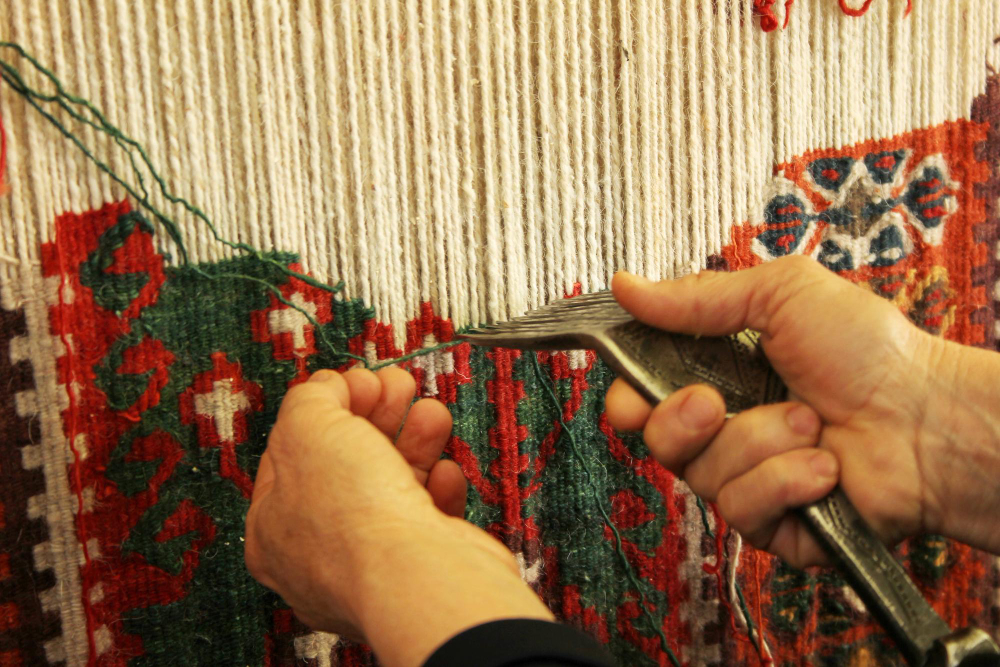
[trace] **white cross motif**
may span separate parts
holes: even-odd
[[[515,554],[515,559],[517,563],[522,580],[531,585],[537,583],[540,577],[542,568],[542,557],[537,558],[529,567],[527,564],[526,558],[523,552],[519,552]]]
[[[194,406],[196,414],[212,417],[221,443],[231,443],[235,441],[234,428],[234,415],[239,412],[249,411],[251,405],[246,392],[233,392],[231,379],[214,380],[212,392],[194,395]]]
[[[288,307],[272,311],[268,314],[268,327],[271,334],[292,333],[293,349],[297,352],[306,348],[306,328],[312,326],[305,314],[293,308]],[[317,308],[314,303],[306,300],[301,292],[297,292],[287,299],[307,313],[315,320]]]

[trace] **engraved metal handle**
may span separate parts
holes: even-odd
[[[842,490],[838,487],[824,499],[799,509],[799,516],[803,517],[812,531],[838,564],[870,611],[893,637],[910,664],[923,665],[936,640],[950,633],[951,629],[931,607],[900,564],[864,521]]]
[[[609,329],[599,336],[599,350],[607,362],[648,400],[656,404],[681,387],[696,383],[706,383],[718,389],[725,400],[729,412],[734,413],[757,405],[785,400],[787,389],[760,349],[756,334],[750,331],[727,337],[695,337],[665,332],[633,321]],[[936,661],[931,648],[948,643],[947,638],[966,637],[952,631],[928,603],[901,566],[862,518],[839,486],[824,499],[799,509],[799,514],[822,545],[826,548],[870,610],[893,637],[911,665],[924,666]],[[989,655],[997,646],[986,636],[989,646],[982,650]]]

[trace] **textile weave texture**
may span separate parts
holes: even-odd
[[[27,0],[0,7],[0,40],[19,42],[144,146],[170,188],[207,210],[224,236],[264,250],[258,255],[237,252],[215,241],[198,219],[154,190],[150,201],[175,215],[191,261],[152,214],[96,168],[7,85],[0,84],[8,192],[0,197],[0,665],[366,665],[375,662],[368,648],[304,628],[277,597],[254,582],[243,568],[243,523],[256,467],[283,393],[316,369],[393,359],[450,341],[463,326],[506,318],[548,301],[602,288],[620,267],[663,278],[705,268],[733,271],[799,253],[891,300],[920,328],[964,344],[995,348],[1000,338],[1000,9],[987,0],[853,3],[569,0],[563,3],[476,0],[248,3]],[[511,548],[526,580],[558,616],[604,642],[623,665],[670,664],[643,606],[683,665],[892,665],[901,656],[835,571],[801,572],[747,546],[681,482],[656,464],[638,435],[612,430],[604,414],[604,395],[614,375],[592,352],[522,353],[460,344],[406,360],[423,396],[435,396],[450,408],[456,425],[446,450],[470,481],[466,517]],[[946,622],[1000,632],[1000,569],[996,558],[935,535],[901,544],[896,554]],[[114,141],[78,124],[71,128],[119,175],[130,172]],[[639,586],[626,576],[599,507],[607,509]],[[566,443],[568,427],[595,474],[590,482]],[[281,267],[344,286],[334,294]]]

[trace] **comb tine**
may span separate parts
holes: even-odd
[[[510,320],[480,327],[471,330],[460,336],[472,343],[522,349],[574,349],[592,347],[598,334],[606,328],[633,319],[617,303],[610,292],[604,291],[558,300]]]

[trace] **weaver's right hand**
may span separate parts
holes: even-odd
[[[790,389],[789,402],[752,408],[726,421],[723,399],[714,389],[699,385],[680,390],[653,408],[622,380],[617,380],[607,396],[607,414],[613,426],[628,430],[643,428],[647,444],[660,463],[685,479],[695,493],[718,504],[722,516],[756,546],[771,551],[798,567],[825,562],[823,551],[790,509],[825,497],[838,482],[867,521],[889,543],[919,532],[940,533],[981,548],[1000,553],[1000,381],[1000,354],[943,341],[918,329],[888,301],[839,277],[808,257],[790,257],[735,273],[704,272],[678,280],[655,283],[626,273],[616,274],[612,288],[621,305],[646,324],[689,334],[722,335],[750,328],[760,331],[763,349]]]

